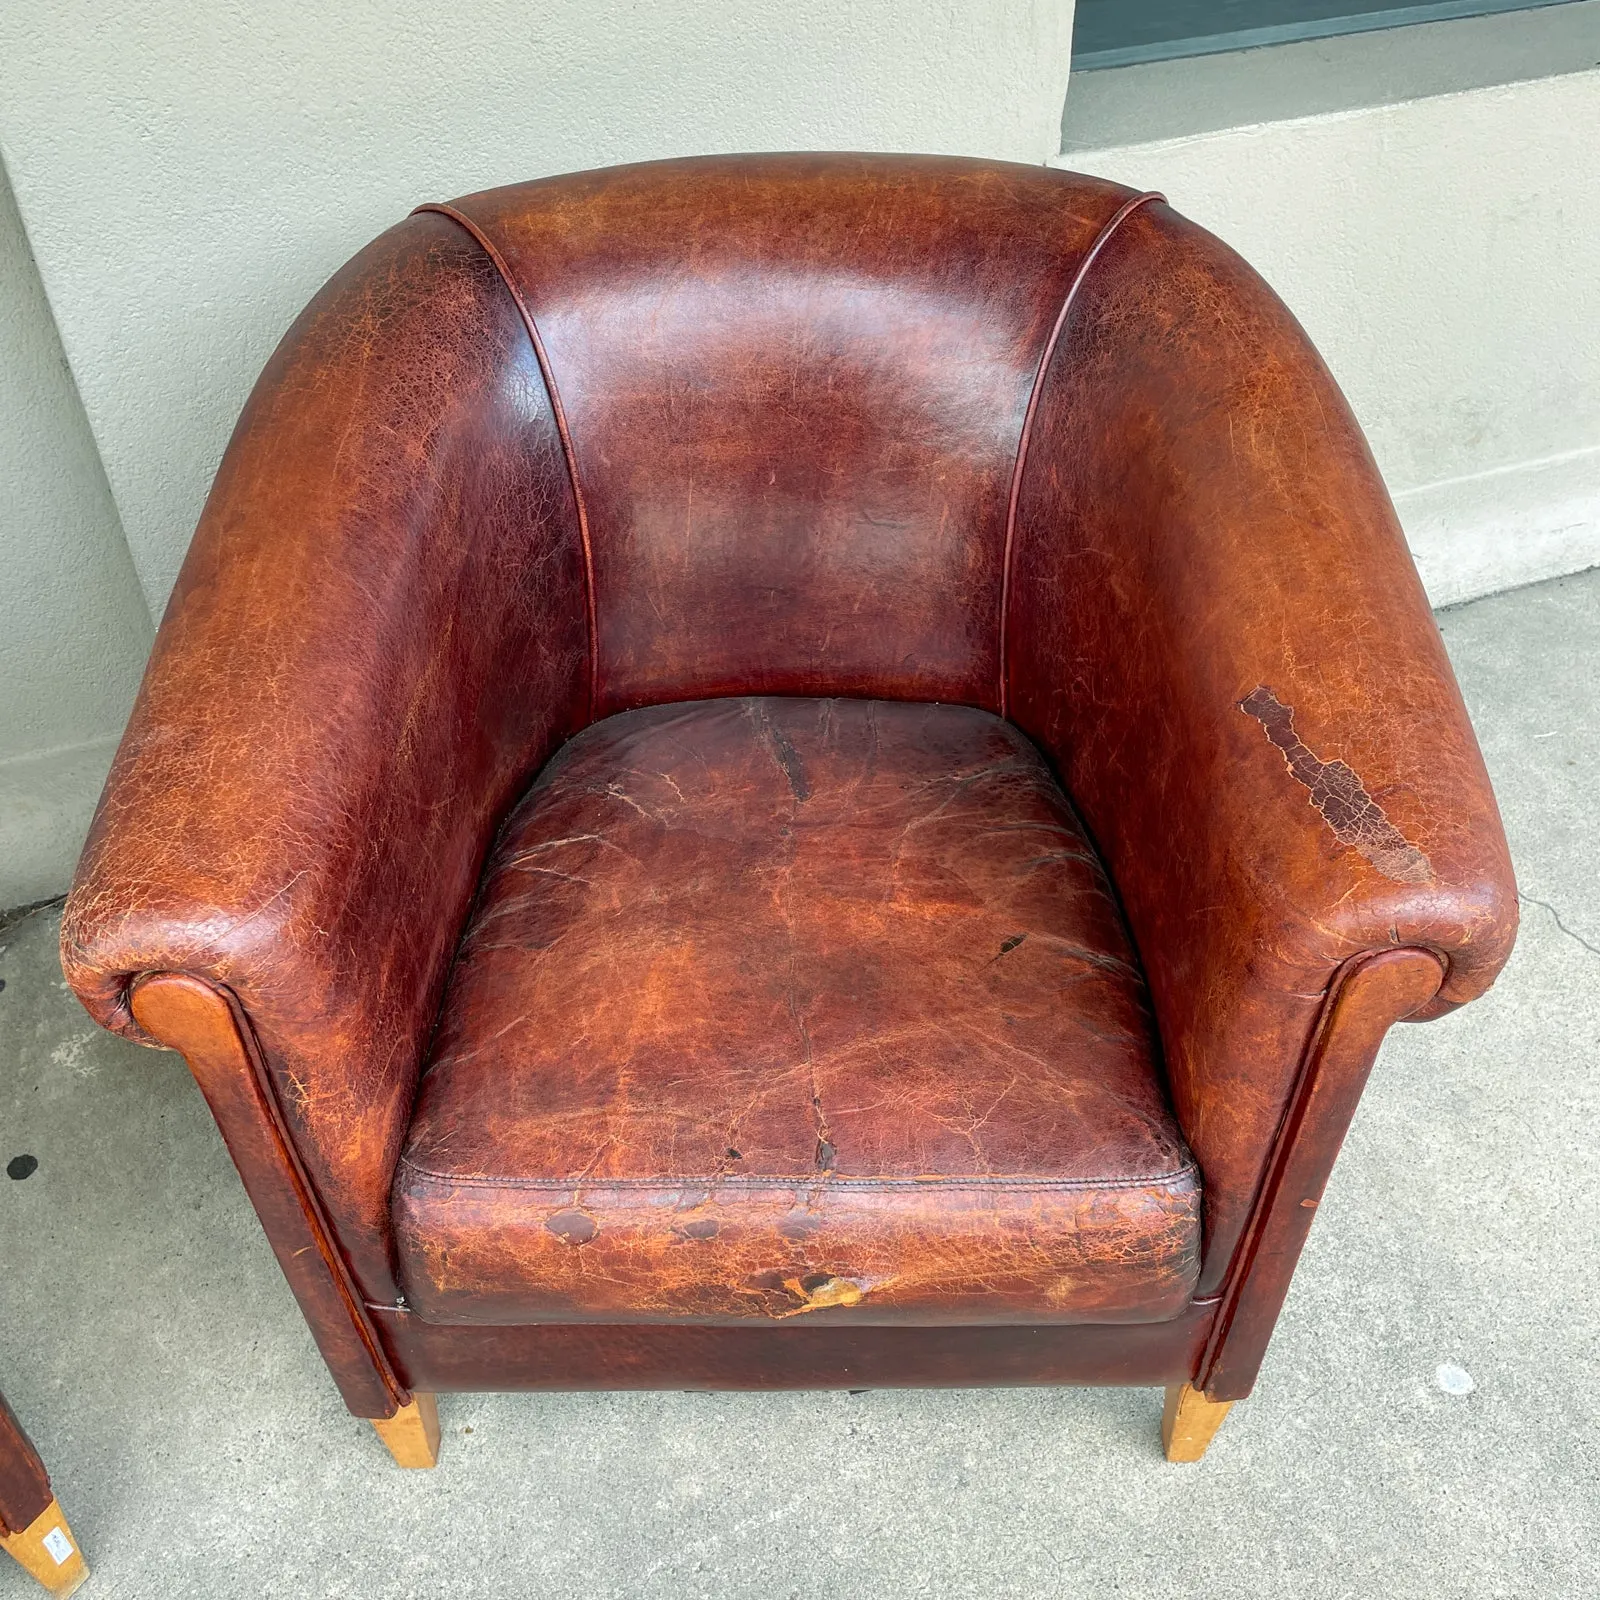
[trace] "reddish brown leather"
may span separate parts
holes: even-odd
[[[473,195],[452,204],[496,248],[539,330],[569,427],[594,550],[599,712],[647,703],[738,693],[873,696],[996,705],[1004,523],[1021,424],[1043,350],[1075,266],[1128,191],[1095,179],[969,159],[805,155],[700,159],[608,169]]]
[[[846,700],[729,699],[636,712],[605,720],[565,746],[505,827],[459,957],[396,1185],[397,1232],[406,1293],[434,1322],[696,1319],[1151,1321],[1174,1314],[1188,1299],[1198,1264],[1198,1190],[1191,1162],[1166,1108],[1139,981],[1104,876],[1039,755],[1012,727],[977,709]]]
[[[442,1326],[387,1307],[376,1314],[398,1367],[412,1388],[429,1391],[644,1389],[826,1389],[929,1386],[952,1387],[1079,1384],[1159,1386],[1192,1378],[1200,1363],[1215,1302],[1204,1302],[1158,1324],[1018,1325],[920,1327],[817,1323],[811,1320],[719,1326],[672,1323],[612,1325]]]
[[[1379,476],[1347,406],[1296,322],[1255,274],[1226,247],[1161,204],[1137,209],[1104,248],[1077,295],[1040,398],[1019,499],[1008,624],[1010,712],[1055,759],[1117,886],[1150,986],[1178,1118],[1204,1174],[1208,1250],[1201,1292],[1221,1284],[1333,974],[1353,955],[1402,943],[1434,950],[1447,964],[1443,997],[1459,1004],[1484,990],[1507,957],[1516,927],[1515,886],[1493,795],[1440,639]],[[1350,776],[1425,861],[1420,877],[1390,859],[1388,875],[1353,843]],[[1300,756],[1270,700],[1291,713]]]
[[[492,830],[554,745],[583,720],[586,649],[581,551],[566,470],[542,382],[515,307],[480,249],[446,219],[420,215],[393,229],[336,276],[285,338],[240,421],[179,580],[66,907],[62,939],[67,976],[101,1023],[139,1038],[126,1002],[130,979],[142,971],[190,972],[237,995],[270,1062],[298,1149],[367,1295],[392,1300],[387,1198],[425,1044]]]
[[[149,974],[134,982],[129,1001],[136,1022],[148,1036],[181,1050],[215,1118],[249,1196],[264,1225],[275,1254],[347,1405],[357,1416],[386,1417],[411,1399],[393,1373],[337,1244],[337,1233],[314,1190],[293,1142],[272,1075],[235,998],[198,979],[186,975]]]
[[[493,830],[560,742],[608,710],[700,695],[784,692],[1003,706],[1054,762],[1111,872],[1147,979],[1179,1126],[1203,1169],[1207,1229],[1202,1291],[1225,1282],[1338,971],[1396,943],[1435,952],[1447,969],[1436,1010],[1482,992],[1515,932],[1515,890],[1491,793],[1410,560],[1360,434],[1301,330],[1237,257],[1157,203],[1125,212],[1130,192],[1069,174],[926,157],[725,157],[542,181],[402,223],[339,274],[288,336],[247,407],[180,579],[66,911],[63,952],[70,979],[98,1019],[135,1037],[126,992],[140,972],[189,973],[234,995],[260,1049],[306,1179],[363,1294],[393,1300],[389,1194],[422,1059]]]
[[[1257,1206],[1236,1255],[1197,1381],[1212,1400],[1243,1398],[1251,1391],[1342,1141],[1385,1034],[1394,1022],[1415,1014],[1436,996],[1444,972],[1441,961],[1430,953],[1413,949],[1393,949],[1356,958],[1339,974],[1327,1000],[1281,1130]]]
[[[0,1534],[8,1535],[24,1531],[49,1507],[52,1496],[49,1478],[43,1463],[31,1441],[2,1395],[0,1395]]]

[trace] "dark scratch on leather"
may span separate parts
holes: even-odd
[[[1302,742],[1295,731],[1293,710],[1279,701],[1270,689],[1262,684],[1238,704],[1240,709],[1260,722],[1269,740],[1283,755],[1292,776],[1310,792],[1310,800],[1341,843],[1356,849],[1382,874],[1395,881],[1411,883],[1430,881],[1433,875],[1429,858],[1396,828],[1350,766],[1340,760],[1322,761]]]

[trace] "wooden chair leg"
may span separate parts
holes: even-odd
[[[431,1468],[437,1465],[440,1441],[440,1428],[435,1394],[426,1392],[415,1392],[409,1404],[388,1419],[371,1419],[373,1426],[398,1465],[405,1468]]]
[[[11,1535],[0,1534],[0,1546],[53,1596],[67,1596],[75,1592],[90,1573],[57,1501],[53,1497],[48,1506],[26,1529]]]
[[[1171,1462],[1196,1462],[1202,1459],[1212,1439],[1232,1405],[1231,1401],[1214,1402],[1187,1382],[1167,1386],[1162,1421],[1162,1438],[1166,1459]]]

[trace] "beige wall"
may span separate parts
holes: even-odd
[[[1069,61],[1071,0],[978,0],[967,6],[929,6],[922,0],[661,0],[464,0],[448,7],[395,0],[257,0],[249,6],[175,0],[96,8],[48,0],[0,7],[0,140],[50,301],[48,311],[8,197],[0,224],[0,543],[13,557],[0,616],[0,908],[64,888],[148,645],[149,615],[163,606],[235,416],[274,343],[320,282],[354,251],[420,201],[561,170],[681,153],[758,148],[893,148],[976,153],[1040,162],[1055,150]],[[63,344],[89,421],[62,366]]]
[[[63,887],[138,681],[152,629],[93,443],[61,351],[4,172],[0,169],[0,909],[47,897]]]
[[[1393,494],[1431,597],[1439,605],[1600,562],[1600,73],[1589,71],[1106,149],[1073,149],[1060,163],[1166,193],[1179,209],[1229,241],[1267,277],[1307,328],[1354,406]],[[1259,73],[1272,51],[1242,64]]]
[[[0,142],[27,230],[0,193],[0,494],[0,907],[63,888],[145,647],[242,399],[276,339],[326,274],[417,201],[552,171],[684,152],[808,147],[925,149],[1047,161],[1058,147],[1072,0],[872,0],[592,0],[330,1],[151,0],[103,8],[42,0],[0,7]],[[1078,103],[1116,133],[1075,149],[1063,163],[1161,189],[1265,270],[1323,348],[1369,432],[1437,603],[1600,562],[1600,72],[1568,69],[1600,63],[1599,3],[1459,27],[1482,58],[1476,66],[1449,56],[1426,31],[1169,65],[1141,81],[1101,73]]]
[[[680,153],[816,147],[962,151],[1041,163],[1057,149],[1070,46],[1071,0],[984,0],[933,6],[922,0],[543,0],[467,0],[426,6],[407,0],[257,0],[239,7],[202,0],[151,0],[92,9],[49,0],[0,8],[0,142],[148,599],[158,608],[169,590],[233,420],[274,342],[321,281],[355,250],[420,202],[552,172]]]

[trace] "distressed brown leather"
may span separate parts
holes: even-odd
[[[852,700],[730,698],[635,712],[603,720],[560,751],[503,831],[460,951],[395,1189],[402,1278],[410,1303],[430,1321],[842,1319],[1152,1321],[1174,1314],[1188,1301],[1200,1260],[1198,1176],[1165,1104],[1143,990],[1104,875],[1037,751],[1009,725],[977,709]]]
[[[276,1078],[288,1122],[365,1293],[376,1301],[394,1299],[387,1199],[424,1051],[468,904],[495,826],[558,742],[587,719],[582,549],[554,420],[519,314],[481,250],[450,221],[421,214],[391,230],[332,279],[282,342],[239,422],[181,573],[86,846],[62,928],[63,965],[96,1020],[141,1039],[127,1003],[130,981],[143,971],[188,972],[224,986],[239,999]]]
[[[1048,334],[1079,260],[1127,193],[1103,181],[989,162],[803,154],[619,167],[471,195],[451,206],[497,253],[540,334],[568,425],[593,548],[597,625],[597,714],[651,702],[751,693],[945,700],[996,708],[1004,527],[1019,432]]]
[[[289,333],[247,406],[190,550],[67,906],[62,948],[69,977],[97,1019],[138,1038],[126,997],[141,973],[188,974],[230,995],[262,1061],[303,1174],[362,1295],[386,1307],[398,1294],[390,1194],[446,983],[496,831],[564,741],[610,713],[717,697],[782,696],[954,704],[1004,716],[1045,754],[1120,898],[1178,1130],[1200,1167],[1205,1258],[1197,1292],[1233,1294],[1240,1242],[1277,1200],[1265,1182],[1337,976],[1374,950],[1422,949],[1443,964],[1437,1011],[1483,991],[1515,933],[1515,885],[1477,748],[1381,481],[1336,388],[1290,315],[1239,258],[1156,200],[1069,173],[944,158],[839,156],[718,157],[575,175],[480,195],[404,221],[343,269]],[[989,1291],[960,1273],[905,1316],[965,1316]],[[650,1280],[622,1292],[605,1315],[698,1315]],[[873,1318],[879,1290],[775,1328]],[[545,1045],[594,1064],[570,1005]],[[1035,1303],[1040,1276],[991,1299],[997,1317]],[[1342,1111],[1293,1135],[1336,1150]],[[793,1044],[793,1019],[779,1014],[770,1041]]]
[[[2,1395],[0,1395],[0,1535],[16,1534],[28,1528],[50,1505],[52,1494],[49,1477],[36,1449]]]
[[[1080,285],[1041,390],[1018,502],[1008,623],[1008,712],[1053,758],[1111,870],[1148,980],[1179,1120],[1205,1175],[1207,1242],[1202,1293],[1221,1285],[1333,973],[1364,950],[1418,945],[1445,961],[1444,1000],[1459,1004],[1483,992],[1508,956],[1517,922],[1515,884],[1493,794],[1445,652],[1385,490],[1349,408],[1292,316],[1234,252],[1163,205],[1150,203],[1128,216]],[[1351,801],[1363,792],[1376,812],[1363,835]],[[1385,855],[1380,818],[1400,838]]]

